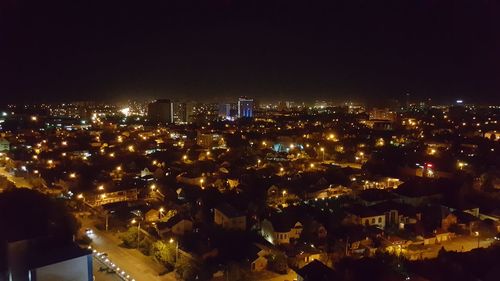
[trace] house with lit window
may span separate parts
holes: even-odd
[[[386,225],[386,216],[385,212],[381,211],[377,211],[376,209],[360,205],[354,205],[346,210],[347,215],[345,220],[350,223],[355,224],[367,226],[374,226],[379,228],[384,229]]]
[[[300,221],[292,219],[283,215],[279,215],[264,219],[260,224],[261,232],[262,237],[271,243],[275,245],[289,244],[300,237],[303,229],[303,225]]]

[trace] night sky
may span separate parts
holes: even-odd
[[[0,0],[0,95],[3,101],[15,102],[88,100],[132,97],[199,99],[209,101],[246,95],[265,100],[291,99],[302,100],[327,99],[340,100],[349,97],[355,100],[380,100],[384,98],[402,98],[407,91],[414,97],[445,101],[461,98],[477,102],[498,102],[500,87],[500,0],[355,0],[305,1],[257,0],[250,1],[212,0],[145,1],[75,0]]]

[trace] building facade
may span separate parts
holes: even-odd
[[[167,99],[160,99],[153,102],[148,105],[148,119],[151,121],[159,123],[173,123],[174,121],[174,103]]]
[[[253,112],[254,100],[252,99],[247,98],[243,97],[240,97],[238,101],[238,117],[241,118],[249,118],[253,117]]]

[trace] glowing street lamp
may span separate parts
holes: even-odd
[[[321,147],[320,150],[322,153],[322,161],[325,161],[325,151],[324,147]]]
[[[178,255],[178,251],[179,245],[178,241],[176,241],[172,238],[170,238],[169,241],[170,244],[173,244],[174,242],[176,243],[176,247],[175,260],[177,263]]]
[[[141,222],[135,219],[135,218],[133,219],[132,219],[131,223],[133,224],[137,223],[137,248],[139,247],[140,237],[140,228]]]
[[[202,178],[198,181],[200,182],[200,186],[203,190],[204,189],[203,185],[204,181],[204,179]]]

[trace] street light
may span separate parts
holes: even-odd
[[[200,186],[203,190],[204,189],[203,185],[204,181],[204,179],[202,178],[198,181],[200,182]]]
[[[320,150],[322,153],[322,161],[325,161],[325,151],[324,147],[321,147]]]
[[[178,241],[177,241],[172,238],[170,238],[169,243],[172,244],[175,242],[176,244],[175,260],[176,263],[178,259],[178,251],[179,245]]]
[[[133,224],[138,223],[137,228],[137,248],[139,248],[140,230],[140,226],[141,222],[137,220],[135,219],[136,218],[132,219],[131,223]]]
[[[481,247],[480,246],[480,235],[478,234],[481,234],[477,231],[475,231],[475,235],[477,236],[477,248]]]

